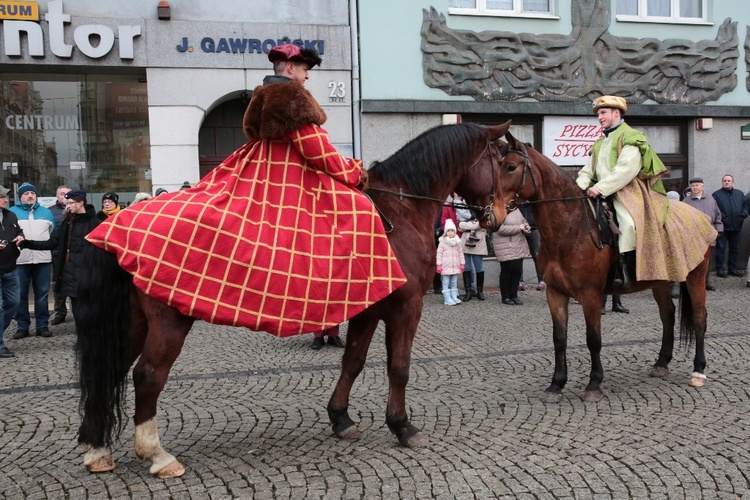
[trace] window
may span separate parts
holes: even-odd
[[[449,13],[454,14],[483,15],[516,16],[551,16],[553,13],[553,4],[554,0],[449,0]]]
[[[618,20],[629,20],[663,22],[675,22],[686,23],[707,22],[706,7],[706,0],[616,0],[616,11]]]

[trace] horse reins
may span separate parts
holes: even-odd
[[[384,232],[389,233],[393,231],[394,225],[386,216],[367,193],[367,191],[371,191],[384,193],[397,196],[401,202],[406,198],[436,202],[444,206],[452,206],[456,208],[473,210],[471,211],[482,214],[482,220],[488,218],[492,212],[492,206],[494,202],[495,188],[495,175],[494,163],[490,154],[490,160],[492,184],[490,195],[490,202],[486,207],[461,203],[446,204],[444,200],[432,197],[420,195],[404,192],[402,187],[397,191],[385,189],[370,187],[362,191],[368,198],[379,213],[384,222],[387,223],[388,229]],[[477,158],[466,170],[465,174],[468,174],[472,169],[478,165],[481,160],[490,149],[491,141],[485,129],[484,133],[486,141],[485,147]]]
[[[587,195],[540,200],[529,201],[529,200],[519,203],[520,192],[525,185],[526,179],[526,172],[529,171],[535,188],[539,187],[538,186],[533,170],[530,166],[528,152],[520,149],[510,148],[510,144],[505,152],[500,152],[505,156],[509,153],[514,153],[524,157],[524,165],[521,180],[512,200],[505,204],[505,209],[509,212],[517,209],[522,205],[528,205],[557,202],[564,202],[578,200],[582,200],[584,213],[587,214],[586,200],[589,200],[589,207],[594,213],[594,217],[596,220],[596,212],[591,201],[591,197]],[[588,215],[586,215],[585,219],[587,231],[592,241],[597,248],[601,250],[604,246],[601,235],[601,227],[600,231],[598,243],[594,238],[593,232]],[[599,206],[600,200],[597,196],[597,207]]]

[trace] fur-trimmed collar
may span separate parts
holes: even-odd
[[[322,125],[327,119],[325,112],[306,89],[299,83],[293,81],[288,83],[275,83],[257,87],[253,92],[253,96],[243,118],[243,130],[249,139],[259,138],[265,140],[281,138],[304,125],[311,123]]]

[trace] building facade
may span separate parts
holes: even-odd
[[[463,121],[496,124],[512,118],[514,135],[532,144],[573,174],[585,163],[590,146],[601,133],[592,113],[592,99],[603,94],[617,94],[629,102],[628,123],[643,130],[669,169],[665,179],[666,187],[682,192],[690,176],[703,176],[708,192],[721,188],[722,174],[733,173],[738,188],[750,191],[750,77],[747,70],[750,65],[750,12],[744,0],[438,0],[407,2],[385,0],[375,3],[360,3],[360,32],[362,157],[368,162],[385,158],[409,139],[428,128],[460,116]]]
[[[286,2],[282,5],[271,0],[226,2],[119,0],[45,0],[34,2],[0,1],[2,28],[0,55],[0,130],[1,184],[9,188],[26,181],[34,183],[42,196],[54,196],[56,186],[63,184],[97,194],[116,190],[125,204],[139,191],[176,190],[186,181],[193,184],[245,141],[241,126],[243,113],[253,90],[271,70],[266,53],[277,44],[293,43],[319,50],[324,63],[312,72],[307,87],[326,110],[332,142],[346,154],[353,154],[351,83],[352,79],[350,14],[347,0],[315,0]]]

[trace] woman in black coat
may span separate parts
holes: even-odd
[[[22,247],[38,250],[50,250],[57,247],[57,253],[53,267],[56,273],[53,278],[55,282],[55,290],[70,298],[74,317],[75,317],[78,277],[83,264],[83,247],[90,244],[83,238],[100,223],[93,206],[86,203],[86,192],[81,190],[69,191],[65,196],[67,204],[66,209],[67,215],[53,237],[46,241],[31,241],[25,240],[21,243]]]

